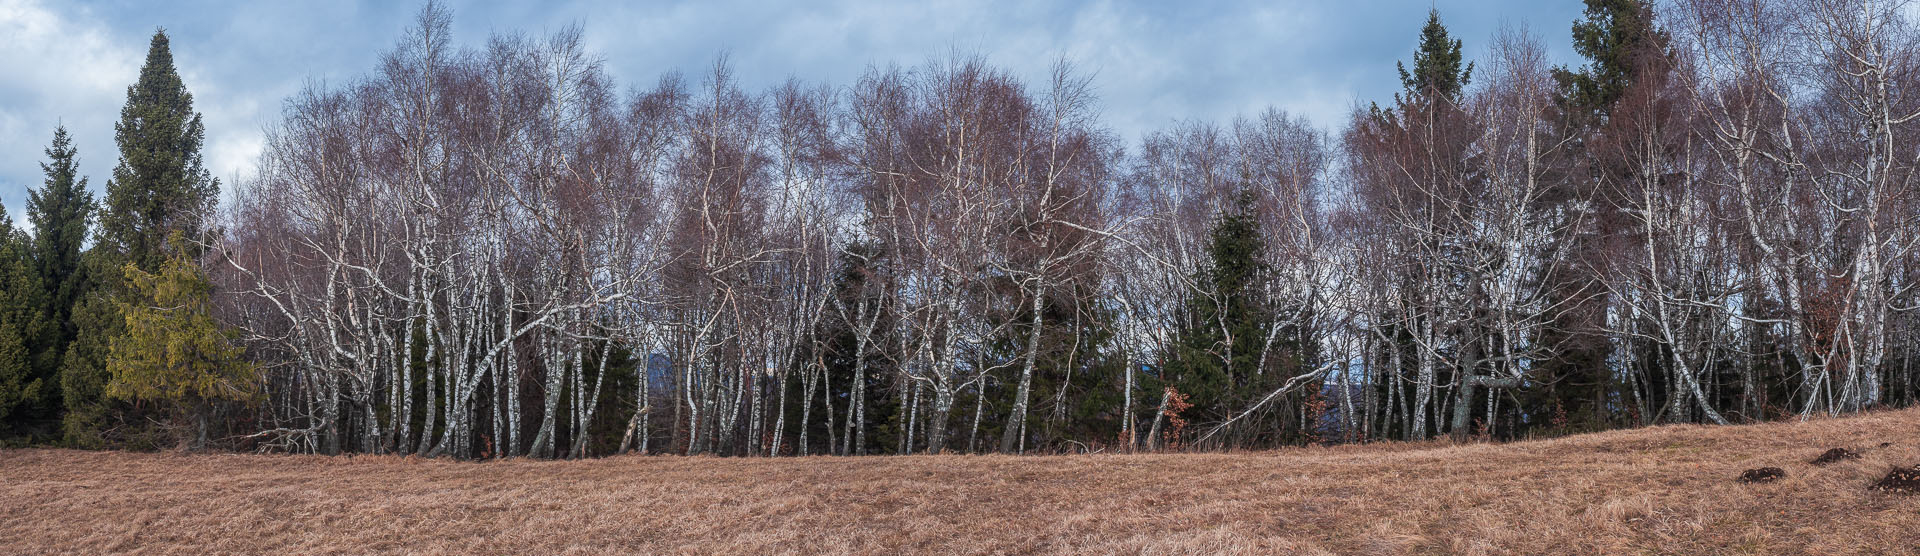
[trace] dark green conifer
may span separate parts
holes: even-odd
[[[97,432],[113,415],[105,394],[107,353],[112,341],[126,334],[126,321],[118,308],[133,301],[133,292],[126,281],[125,265],[148,274],[158,273],[171,255],[198,256],[197,241],[205,239],[205,219],[217,200],[218,183],[202,165],[204,126],[175,67],[167,34],[159,30],[152,38],[148,55],[137,82],[128,89],[127,101],[115,130],[120,159],[107,185],[94,246],[84,259],[85,272],[99,283],[78,302],[71,317],[78,332],[62,363],[62,384],[69,442],[80,445],[100,445]]]

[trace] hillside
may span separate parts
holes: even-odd
[[[409,458],[150,454],[33,450],[0,452],[0,552],[201,554],[209,552],[632,553],[1318,553],[1399,554],[1456,553],[1895,554],[1920,552],[1920,496],[1868,490],[1893,468],[1920,464],[1920,409],[1833,419],[1730,427],[1668,426],[1499,445],[1391,444],[1236,454],[1101,455],[1046,457],[962,456],[766,459],[619,457],[598,460],[470,463]],[[1745,469],[1778,466],[1787,476],[1770,484],[1737,482]],[[1833,446],[1858,450],[1862,457],[1816,467],[1810,461]]]

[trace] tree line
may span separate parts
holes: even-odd
[[[573,27],[545,37],[497,33],[475,49],[452,44],[448,11],[432,3],[372,73],[339,85],[314,84],[287,101],[253,175],[222,196],[197,154],[204,131],[159,33],[116,129],[121,160],[96,207],[63,129],[47,150],[46,183],[28,199],[33,232],[0,229],[0,417],[14,442],[491,457],[573,458],[629,452],[758,456],[1232,449],[1440,437],[1506,439],[1678,422],[1748,422],[1854,412],[1919,402],[1920,245],[1920,37],[1907,2],[1880,0],[1590,0],[1570,36],[1583,66],[1552,67],[1540,36],[1505,28],[1474,61],[1432,11],[1392,98],[1358,107],[1334,134],[1277,109],[1223,123],[1185,120],[1128,144],[1101,123],[1091,80],[1064,62],[1032,85],[977,57],[954,54],[911,67],[877,66],[846,87],[792,79],[762,92],[744,91],[724,59],[694,80],[670,72],[651,86],[623,91]]]

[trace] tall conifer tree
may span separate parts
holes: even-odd
[[[112,415],[102,395],[109,378],[106,359],[111,342],[127,333],[119,305],[133,301],[133,293],[126,283],[124,264],[146,273],[158,272],[173,250],[195,255],[194,242],[204,238],[204,219],[218,198],[218,183],[202,165],[203,123],[174,65],[168,37],[163,30],[156,32],[137,82],[128,89],[127,102],[115,130],[120,159],[106,188],[94,247],[88,253],[85,272],[98,280],[98,286],[77,305],[72,318],[79,332],[69,348],[62,366],[62,387],[68,409],[67,430],[69,441],[81,445],[100,445],[98,431]],[[168,246],[169,238],[177,238],[183,245]]]
[[[60,362],[78,331],[73,322],[72,311],[88,287],[86,277],[82,270],[82,251],[95,209],[94,199],[87,189],[87,179],[78,175],[77,152],[66,129],[62,126],[56,129],[51,145],[45,151],[48,161],[40,165],[46,177],[41,189],[29,192],[27,215],[35,230],[31,251],[35,270],[41,285],[45,290],[43,312],[48,324],[47,337],[38,345],[31,348],[37,375],[47,386],[47,413],[38,417],[55,419],[60,405],[58,383]]]
[[[128,89],[128,99],[115,130],[120,159],[107,186],[104,211],[101,215],[98,248],[119,254],[145,272],[154,272],[169,255],[164,243],[173,231],[181,231],[188,242],[201,239],[203,219],[218,197],[218,183],[202,165],[203,125],[201,115],[193,111],[193,99],[176,72],[167,37],[163,31],[154,34],[146,62],[136,84]]]
[[[1396,63],[1403,86],[1410,92],[1417,95],[1437,95],[1451,101],[1457,101],[1471,79],[1474,64],[1467,62],[1463,67],[1462,41],[1452,38],[1443,24],[1437,10],[1430,10],[1428,22],[1422,28],[1420,45],[1414,56],[1414,69],[1410,72],[1403,63]]]
[[[1611,295],[1594,269],[1605,265],[1598,259],[1561,266],[1547,278],[1554,283],[1554,305],[1569,308],[1555,316],[1555,324],[1546,329],[1543,343],[1555,346],[1554,353],[1538,363],[1538,372],[1550,384],[1547,403],[1566,413],[1568,430],[1598,430],[1626,420],[1618,400],[1632,397],[1631,386],[1620,382],[1610,362],[1614,348],[1604,335]],[[1646,64],[1666,55],[1668,35],[1657,27],[1652,6],[1641,0],[1586,0],[1585,16],[1570,27],[1573,49],[1589,62],[1576,70],[1557,68],[1552,72],[1560,87],[1558,102],[1565,133],[1573,138],[1568,150],[1579,153],[1603,138],[1613,106],[1633,84]],[[1600,163],[1590,154],[1567,156],[1578,165],[1563,169],[1568,178],[1552,182],[1558,191],[1546,198],[1562,205],[1557,211],[1584,216],[1582,225],[1566,227],[1564,241],[1576,246],[1569,251],[1581,257],[1600,257],[1635,220],[1622,209],[1635,201],[1622,198],[1619,190],[1604,186],[1604,175],[1622,171]],[[1619,350],[1657,349],[1642,339],[1627,339]]]
[[[1259,364],[1260,342],[1273,317],[1258,288],[1268,271],[1252,191],[1242,191],[1235,207],[1219,217],[1209,233],[1208,262],[1193,279],[1200,290],[1189,292],[1174,358],[1169,363],[1165,375],[1181,393],[1187,395],[1195,416],[1220,417],[1231,411],[1238,384],[1254,375]]]
[[[1669,35],[1657,27],[1651,6],[1641,0],[1586,0],[1585,18],[1572,25],[1573,48],[1590,62],[1578,71],[1558,69],[1555,76],[1563,83],[1568,104],[1580,111],[1602,114],[1608,113],[1612,106],[1635,81],[1646,56],[1665,56]]]

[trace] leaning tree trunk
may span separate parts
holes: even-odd
[[[1024,451],[1025,430],[1032,379],[1040,343],[1043,322],[1044,290],[1044,280],[1036,285],[1031,309],[1033,314],[1022,371],[1011,413],[1003,431],[1000,447],[1001,453],[1018,453]]]

